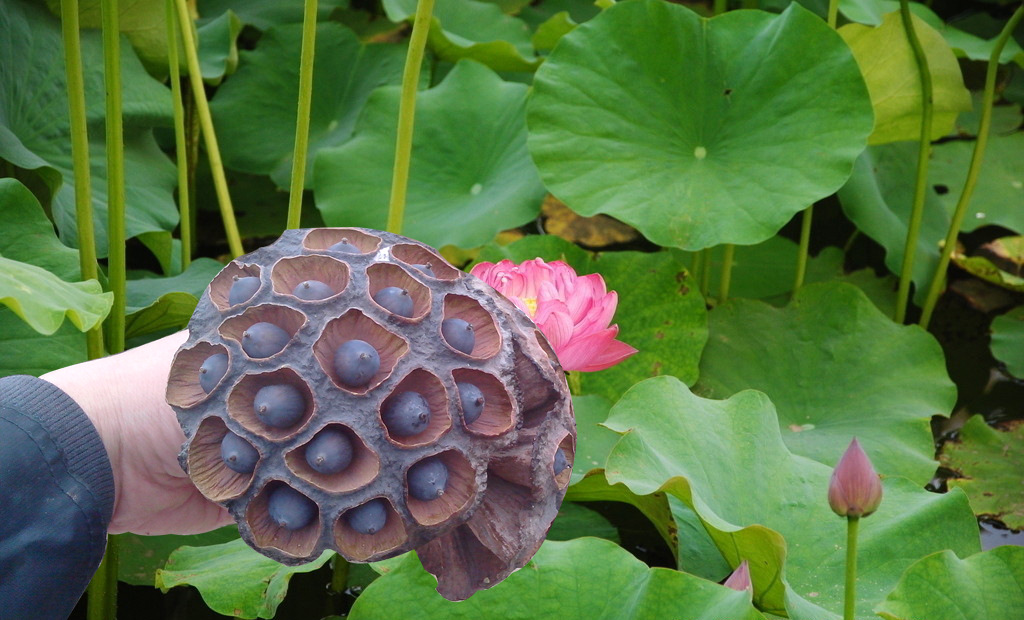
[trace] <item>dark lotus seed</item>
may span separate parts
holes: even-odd
[[[291,338],[290,334],[276,325],[266,322],[260,322],[254,324],[242,333],[242,347],[246,354],[254,358],[264,358],[269,357],[281,351]]]
[[[412,298],[407,290],[399,287],[385,287],[379,291],[373,296],[373,300],[378,304],[393,313],[408,318],[412,318],[414,311],[414,303]]]
[[[259,288],[260,284],[260,278],[251,276],[245,277],[235,276],[233,283],[229,291],[229,304],[233,306],[244,302],[252,298]]]
[[[412,391],[405,391],[389,399],[382,413],[382,419],[390,434],[396,437],[408,437],[416,435],[426,429],[429,425],[431,415],[427,401],[419,393]]]
[[[475,336],[472,325],[463,319],[455,318],[452,318],[443,320],[441,328],[442,335],[447,343],[455,349],[466,354],[471,354],[475,345]]]
[[[448,479],[448,470],[441,458],[427,458],[415,464],[408,470],[408,485],[409,493],[412,497],[421,501],[432,501],[442,496],[446,490]]]
[[[346,515],[349,524],[352,529],[364,535],[371,535],[382,530],[386,524],[387,518],[387,512],[384,500],[379,497],[368,502],[349,511]]]
[[[347,238],[343,238],[340,242],[334,244],[328,248],[331,251],[341,252],[344,253],[361,254],[362,252],[359,248],[350,243]]]
[[[316,435],[308,445],[305,452],[305,458],[310,467],[321,474],[335,474],[345,469],[351,463],[353,456],[353,450],[351,442],[345,433],[335,428],[326,428]]]
[[[412,266],[423,273],[427,275],[432,277],[436,277],[434,272],[430,263],[424,264],[413,264]]]
[[[367,385],[380,368],[380,360],[378,352],[367,342],[360,340],[349,340],[337,348],[334,357],[334,369],[338,379],[344,384],[351,387],[359,387]]]
[[[316,505],[309,499],[297,491],[287,486],[282,486],[271,491],[268,500],[268,510],[271,520],[278,525],[289,530],[295,530],[303,528],[313,520],[317,511]]]
[[[228,361],[228,356],[224,353],[218,353],[207,358],[200,367],[199,372],[199,383],[204,392],[209,393],[213,390],[226,373]]]
[[[553,466],[555,475],[560,474],[570,466],[562,449],[560,447],[555,454]]]
[[[229,430],[221,442],[221,457],[227,467],[240,474],[248,474],[253,471],[259,458],[258,452],[249,442]]]
[[[318,301],[332,296],[336,293],[331,287],[324,283],[316,280],[307,280],[297,285],[293,291],[293,295],[305,301]]]
[[[287,428],[294,425],[301,419],[306,407],[305,400],[301,391],[293,385],[288,384],[266,385],[257,391],[254,401],[254,411],[261,421],[270,426],[277,428]]]
[[[476,385],[464,382],[459,382],[457,386],[463,413],[463,418],[466,425],[472,424],[479,418],[483,410],[485,402],[484,396],[482,392]]]

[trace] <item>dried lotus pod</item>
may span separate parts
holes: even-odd
[[[234,260],[210,283],[189,324],[189,337],[173,360],[166,396],[187,436],[179,460],[201,492],[233,513],[245,542],[265,555],[290,566],[311,561],[330,548],[353,562],[377,561],[416,548],[425,568],[437,576],[439,593],[451,600],[462,600],[497,583],[526,563],[540,546],[564,496],[575,451],[575,425],[565,376],[547,341],[528,317],[484,282],[451,266],[434,250],[409,238],[365,228],[287,230],[276,243]],[[466,391],[467,416],[457,383]]]

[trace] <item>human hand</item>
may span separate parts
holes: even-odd
[[[75,365],[46,374],[41,377],[65,391],[81,406],[98,430],[111,462],[115,483],[115,505],[108,533],[132,532],[145,535],[172,534],[190,534],[206,532],[234,521],[226,510],[202,496],[179,465],[177,457],[185,438],[174,413],[165,400],[168,373],[174,354],[187,337],[187,332],[180,332],[119,354]]]

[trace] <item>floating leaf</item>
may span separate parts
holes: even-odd
[[[844,26],[838,30],[850,47],[861,69],[870,94],[875,114],[875,127],[868,141],[870,145],[905,140],[917,140],[920,136],[922,98],[916,58],[908,40],[900,13],[889,13],[884,16],[881,24],[875,28],[853,23]],[[931,139],[937,139],[948,133],[960,112],[971,109],[971,97],[964,84],[960,69],[952,50],[939,33],[919,18],[913,17],[914,28],[928,62],[932,83],[933,119]]]
[[[994,357],[1005,363],[1009,372],[1018,378],[1024,378],[1024,306],[1019,306],[1005,314],[995,318],[992,323],[992,332],[991,347]]]
[[[39,6],[14,0],[0,4],[0,32],[5,33],[5,45],[0,46],[0,157],[16,167],[38,171],[54,195],[52,205],[53,218],[64,243],[77,246],[74,197],[74,185],[64,63],[59,22]],[[123,94],[125,165],[126,234],[128,238],[152,231],[173,231],[179,219],[172,193],[177,181],[174,166],[157,145],[149,125],[170,123],[171,111],[169,91],[146,73],[130,46],[121,47]],[[104,113],[103,58],[99,31],[82,31],[81,40],[88,117],[90,122],[91,189],[97,254],[104,258],[107,253],[107,201],[104,135],[101,124]]]
[[[220,262],[207,258],[199,258],[192,262],[184,272],[175,276],[164,278],[149,278],[128,280],[126,287],[126,339],[172,328],[184,328],[188,323],[203,292],[215,276],[224,267]]]
[[[164,566],[169,556],[177,549],[184,546],[196,546],[213,545],[228,542],[239,537],[237,526],[231,525],[204,534],[188,535],[175,535],[145,536],[129,533],[118,535],[118,580],[129,584],[154,587],[156,571]]]
[[[1024,292],[1024,236],[1002,238],[981,246],[973,256],[966,256],[959,248],[951,254],[953,262],[966,271],[993,284],[1012,291]]]
[[[705,400],[694,395],[674,377],[657,377],[638,384],[613,407],[606,426],[624,435],[610,455],[606,471],[610,481],[624,484],[637,494],[668,491],[693,509],[732,567],[747,558],[755,587],[754,599],[760,609],[773,614],[801,618],[824,618],[842,608],[845,564],[845,521],[833,515],[825,498],[832,467],[792,454],[783,443],[774,409],[766,395],[749,389],[723,401]],[[863,617],[895,584],[905,568],[923,556],[945,548],[966,555],[980,550],[977,525],[964,494],[955,490],[944,495],[932,494],[903,477],[884,480],[885,496],[880,508],[860,527],[860,556],[872,560],[861,565],[858,575],[858,607]]]
[[[10,308],[38,332],[45,335],[53,334],[64,321],[65,316],[82,332],[88,331],[105,318],[113,304],[113,293],[103,293],[100,283],[96,280],[67,283],[45,269],[0,256],[0,303]]]
[[[546,541],[528,565],[493,588],[477,592],[471,599],[455,603],[445,600],[434,591],[436,580],[422,568],[417,557],[410,553],[369,586],[357,599],[349,615],[353,620],[404,617],[413,609],[423,618],[475,619],[493,616],[499,609],[501,617],[510,619],[609,620],[675,618],[690,620],[753,620],[764,618],[749,602],[749,595],[688,574],[662,568],[650,568],[613,542],[595,538],[582,538],[566,542]]]
[[[237,73],[220,88],[210,104],[226,165],[234,169],[253,174],[269,174],[279,188],[289,188],[294,146],[302,29],[301,23],[269,28],[261,38],[255,50],[242,53],[241,65]],[[400,84],[406,47],[389,44],[362,44],[351,30],[337,23],[322,23],[317,28],[309,140],[309,150],[306,185],[311,184],[313,158],[321,149],[342,144],[350,138],[359,114],[372,91],[381,85]]]
[[[552,260],[569,258],[569,262],[579,274],[601,273],[609,290],[618,292],[618,306],[612,321],[620,326],[619,339],[638,349],[639,353],[615,366],[595,373],[582,373],[583,392],[599,394],[614,401],[639,380],[668,373],[691,385],[697,378],[697,368],[706,337],[706,310],[703,298],[690,280],[679,253],[667,251],[653,253],[631,252],[607,252],[585,259],[588,255],[571,244],[551,235],[533,235],[504,247],[487,246],[478,256],[480,261],[496,261],[506,257],[516,263],[537,257]]]
[[[754,244],[772,236],[797,212],[834,191],[844,182],[871,129],[872,110],[866,87],[847,45],[817,17],[794,3],[780,16],[758,11],[733,11],[708,20],[679,5],[652,0],[619,3],[565,35],[537,73],[528,113],[530,150],[550,191],[580,215],[607,213],[634,226],[655,243],[695,250],[723,243]]]
[[[459,62],[438,86],[421,93],[418,98],[411,167],[403,233],[437,248],[449,244],[470,248],[489,242],[500,230],[515,227],[536,217],[545,192],[526,148],[525,105],[526,85],[505,82],[486,67],[471,61]],[[327,225],[362,226],[384,230],[386,225],[394,158],[395,130],[400,94],[398,87],[382,87],[371,94],[351,140],[336,148],[322,150],[314,166],[314,185],[317,204]]]
[[[1024,529],[1024,485],[1021,474],[1024,469],[1024,424],[1015,424],[1007,431],[999,431],[990,427],[981,416],[974,415],[964,424],[956,441],[949,441],[944,444],[940,458],[943,465],[956,472],[956,476],[948,480],[948,486],[964,488],[976,515],[998,519],[1011,529]]]
[[[894,589],[881,604],[875,608],[876,613],[887,620],[1017,620],[1024,616],[1024,547],[1003,546],[959,560],[952,551],[945,551],[923,558],[908,568]]]
[[[875,308],[862,292],[850,285],[832,282],[803,286],[787,308],[776,308],[757,301],[735,299],[715,309],[709,316],[710,336],[701,361],[700,393],[721,399],[748,388],[764,391],[777,406],[781,435],[790,451],[834,467],[853,436],[860,440],[880,474],[905,476],[923,485],[933,476],[936,466],[930,424],[932,415],[948,415],[956,401],[956,389],[948,377],[942,350],[933,337],[919,327],[897,325]]]
[[[533,56],[529,30],[525,23],[518,19],[505,14],[496,4],[471,0],[437,0],[434,6],[428,41],[431,48],[439,58],[452,62],[464,59],[471,59],[484,64],[497,71],[523,72],[535,70],[540,61]],[[382,5],[388,18],[393,22],[411,21],[416,12],[417,0],[383,0]]]
[[[155,585],[165,592],[172,587],[190,585],[198,589],[205,603],[215,612],[239,618],[273,618],[279,604],[284,600],[290,578],[295,574],[311,572],[323,566],[332,556],[332,552],[325,552],[315,561],[297,566],[285,566],[258,553],[240,539],[226,543],[197,547],[182,547],[172,553],[165,567],[156,571]]]

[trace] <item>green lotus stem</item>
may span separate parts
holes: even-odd
[[[939,262],[930,284],[919,323],[921,327],[927,329],[935,306],[943,288],[950,259],[979,175],[990,131],[995,85],[1000,55],[1011,34],[1024,16],[1024,4],[1022,4],[1011,17],[998,37],[988,61],[979,128],[975,146],[965,182],[956,206],[942,250]]]
[[[117,602],[118,566],[118,540],[116,536],[108,536],[106,551],[99,567],[91,580],[87,592],[87,620],[112,620],[116,618]]]
[[[806,273],[806,269],[809,258],[809,246],[813,215],[813,205],[809,205],[802,213],[801,231],[800,236],[796,271],[792,294],[795,295],[801,287],[804,281]]]
[[[75,189],[76,220],[81,276],[82,280],[98,279],[98,270],[91,198],[91,176],[84,86],[79,31],[79,12],[77,0],[61,0],[62,31],[66,73],[66,87],[69,105],[70,133]],[[96,359],[103,356],[103,324],[99,323],[87,333],[87,354],[89,359]]]
[[[348,581],[350,563],[343,557],[339,554],[335,554],[334,560],[331,586],[331,590],[336,593],[342,593],[346,590]]]
[[[235,258],[244,253],[228,189],[222,161],[203,84],[195,38],[193,34],[193,25],[185,0],[175,0],[189,73],[189,78],[206,146],[216,193],[230,251]]]
[[[435,0],[419,0],[415,16],[403,73],[403,78],[396,139],[395,155],[392,184],[387,223],[387,231],[397,234],[401,233],[404,216],[411,159],[416,97],[421,65],[432,20],[432,11]]]
[[[856,597],[857,548],[858,527],[860,518],[851,516],[847,520],[847,538],[845,588],[844,599],[844,620],[854,620],[855,615]]]
[[[702,251],[696,251],[691,254],[690,276],[692,281],[696,283],[699,289],[699,283],[701,276],[701,271],[703,264],[703,255]]]
[[[731,273],[733,265],[733,260],[735,247],[734,244],[726,244],[724,250],[724,255],[721,273],[718,304],[727,302],[731,281]]]
[[[166,13],[168,50],[168,58],[174,115],[175,143],[178,178],[178,193],[180,220],[180,234],[182,247],[181,256],[181,270],[187,269],[191,261],[192,229],[189,188],[188,153],[185,132],[185,122],[180,77],[178,47],[178,29],[173,0],[165,0]]]
[[[317,12],[317,0],[305,0],[299,83],[298,103],[296,129],[287,220],[287,228],[294,229],[300,226],[303,193],[305,180],[312,91]]]
[[[829,0],[828,10],[827,17],[827,23],[831,28],[835,29],[837,25],[838,9],[839,4],[838,0]]]
[[[582,395],[582,374],[578,371],[566,371],[566,376],[568,387],[571,395]]]
[[[703,264],[701,269],[700,284],[700,290],[702,295],[706,299],[709,293],[712,267],[712,248],[707,248],[702,250],[703,258]]]
[[[901,324],[905,320],[918,238],[922,221],[930,153],[933,109],[932,83],[928,62],[914,29],[908,0],[900,0],[901,17],[908,41],[912,49],[917,63],[922,95],[922,117],[917,169],[911,214],[909,221],[897,295],[897,302],[894,319]]]
[[[717,16],[724,13],[728,10],[728,0],[713,0],[713,14]]]
[[[106,338],[109,352],[115,354],[124,350],[126,265],[125,232],[125,190],[123,134],[119,40],[119,20],[117,0],[101,0],[101,13],[106,101],[106,113],[105,117],[108,209],[108,278],[114,301],[107,322]]]

